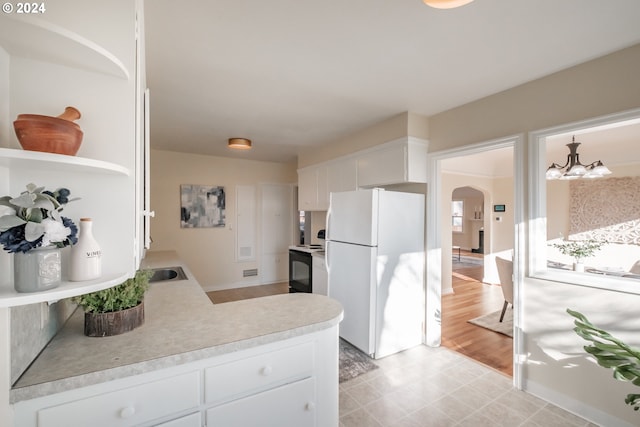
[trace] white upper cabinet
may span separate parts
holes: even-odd
[[[25,15],[3,13],[0,17],[0,108],[0,196],[20,194],[30,182],[54,190],[61,187],[69,188],[72,196],[81,198],[65,206],[64,214],[78,224],[81,217],[92,217],[94,235],[102,250],[102,278],[86,282],[65,282],[67,249],[63,250],[63,284],[58,288],[41,293],[19,294],[13,290],[12,255],[0,249],[0,307],[56,300],[112,286],[133,275],[139,264],[143,234],[139,221],[141,215],[144,177],[142,142],[144,78],[142,33],[138,34],[138,21],[142,16],[142,2],[126,0],[114,0],[107,2],[85,2],[70,0],[56,0],[55,5],[46,3],[44,13]],[[63,112],[66,106],[75,106],[83,115],[77,122],[84,134],[82,144],[76,156],[24,151],[14,133],[12,123],[20,113],[55,116]]]
[[[298,170],[298,200],[299,210],[310,211],[327,211],[329,207],[329,197],[332,192],[352,191],[361,188],[408,183],[427,183],[427,141],[411,137],[406,137],[346,156],[303,168]]]
[[[327,164],[327,186],[326,203],[328,208],[329,198],[329,194],[332,192],[350,191],[358,189],[357,166],[356,158],[350,157],[346,158],[337,159]]]
[[[427,177],[427,142],[409,137],[387,143],[382,145],[357,156],[357,178],[359,187],[372,187],[384,185],[407,183],[426,183]]]

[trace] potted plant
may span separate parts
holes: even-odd
[[[14,254],[14,286],[17,292],[36,292],[54,288],[59,285],[61,278],[61,263],[60,248],[77,243],[77,228],[71,219],[64,217],[60,214],[65,204],[70,201],[70,191],[64,187],[51,192],[32,183],[17,197],[5,196],[0,198],[0,242],[5,250]]]
[[[99,337],[117,335],[130,331],[144,324],[144,295],[149,286],[149,281],[154,271],[149,270],[138,270],[135,275],[122,283],[113,287],[99,291],[74,297],[72,300],[82,307],[85,313],[84,320],[84,335],[92,337]]]
[[[574,271],[584,271],[583,259],[590,257],[596,252],[601,249],[601,247],[607,243],[606,241],[598,241],[591,239],[580,241],[564,241],[560,243],[555,243],[550,246],[558,249],[563,255],[568,255],[574,258],[574,262],[573,267]]]

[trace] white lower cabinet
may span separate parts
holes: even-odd
[[[230,427],[272,426],[276,427],[338,427],[338,334],[336,325],[331,328],[287,339],[155,371],[19,402],[14,404],[15,426],[24,427],[124,427],[128,426],[199,427],[225,426]]]
[[[201,412],[197,412],[189,415],[178,418],[174,420],[165,422],[157,425],[159,427],[202,427],[202,417],[200,413]]]
[[[248,427],[311,427],[316,426],[315,378],[307,378],[307,379],[295,382],[212,408],[208,409],[206,413],[207,427],[233,427],[237,426]]]
[[[326,267],[325,257],[313,255],[312,258],[312,292],[318,294],[328,296],[328,275]]]

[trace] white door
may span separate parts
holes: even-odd
[[[376,247],[371,247],[328,241],[326,249],[326,255],[328,274],[328,288],[329,296],[342,304],[344,311],[344,317],[339,326],[339,336],[366,353],[372,355],[375,351],[375,331],[374,327],[375,315]]]
[[[330,200],[330,207],[327,216],[327,240],[352,243],[361,245],[372,246],[377,246],[378,236],[377,224],[378,220],[378,190],[362,190],[355,191],[331,193]]]
[[[293,243],[293,232],[292,228],[294,208],[293,203],[293,187],[286,184],[263,184],[261,188],[262,197],[261,210],[262,230],[260,280],[262,284],[288,282],[288,247]]]

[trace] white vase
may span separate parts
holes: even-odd
[[[18,252],[14,254],[14,289],[18,292],[22,293],[43,291],[55,288],[61,283],[61,258],[60,249],[54,246],[48,246],[33,249],[25,253]]]
[[[92,229],[93,223],[91,218],[80,218],[79,235],[78,241],[71,249],[71,256],[69,270],[69,280],[74,281],[83,281],[95,279],[100,277],[102,273],[101,262],[101,250],[99,245],[93,235]]]
[[[573,270],[577,272],[584,272],[585,267],[583,262],[574,262],[573,265]]]

